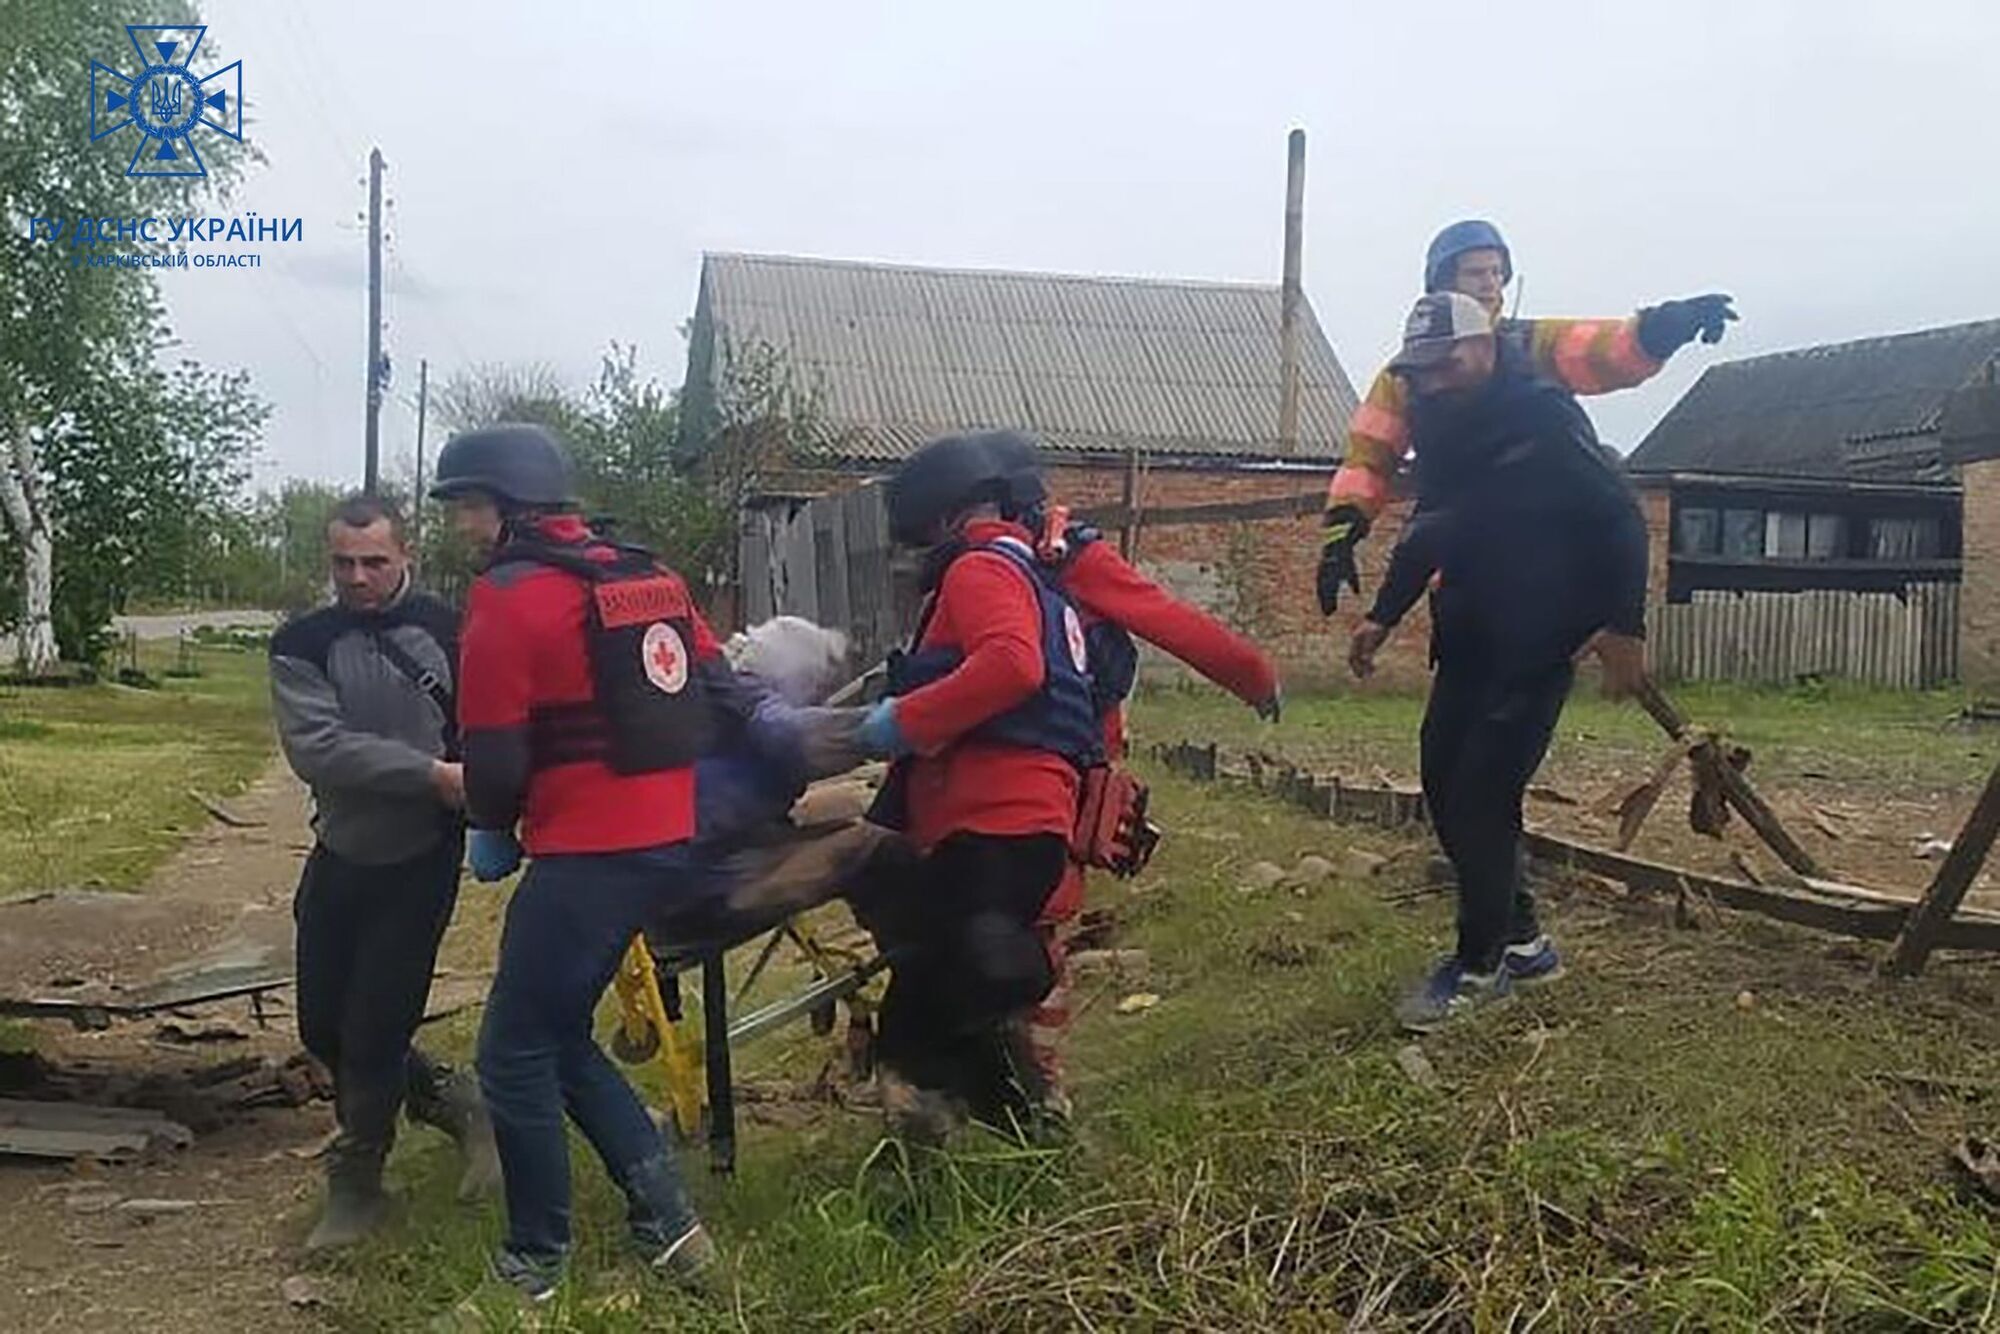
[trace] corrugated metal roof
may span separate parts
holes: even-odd
[[[1944,401],[2000,352],[2000,320],[1990,320],[1750,358],[1711,367],[1659,422],[1629,458],[1628,467],[1636,472],[1702,471],[1743,475],[1928,480],[1939,475],[1937,423]]]
[[[818,387],[844,452],[858,459],[895,460],[937,434],[968,428],[1011,427],[1032,431],[1054,450],[1123,454],[1136,444],[1159,457],[1281,458],[1278,436],[1280,291],[1277,286],[1080,277],[1011,272],[932,269],[762,255],[710,254],[704,257],[703,288],[715,333],[739,345],[760,339],[786,351],[794,369]],[[1300,440],[1295,458],[1336,460],[1357,397],[1307,302],[1301,328]]]

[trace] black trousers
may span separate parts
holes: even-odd
[[[1525,790],[1545,756],[1574,676],[1569,662],[1525,676],[1500,676],[1477,661],[1441,661],[1434,678],[1421,733],[1422,784],[1432,826],[1457,875],[1459,900],[1457,957],[1467,968],[1484,973],[1497,967],[1506,944],[1530,940],[1539,932],[1532,896],[1523,880],[1521,839]]]
[[[959,834],[945,840],[891,883],[874,885],[861,911],[882,949],[896,953],[890,982],[880,1011],[877,1052],[883,1064],[918,1087],[959,1094],[983,1117],[1018,1103],[1022,1053],[1010,1021],[1049,994],[1055,973],[1035,922],[1060,881],[1067,861],[1066,840],[1056,835],[1010,836]]]
[[[437,1098],[439,1070],[411,1046],[422,1018],[441,938],[454,907],[462,855],[462,836],[454,832],[425,854],[405,862],[377,866],[354,863],[320,845],[308,857],[295,898],[297,1012],[302,1042],[334,1075],[337,1117],[344,1136],[363,1151],[385,1153],[393,1138],[397,1113],[408,1096],[414,1110]]]

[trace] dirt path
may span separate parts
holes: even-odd
[[[296,1310],[283,1292],[317,1187],[317,1164],[307,1156],[332,1124],[327,1105],[223,1112],[197,1130],[193,1146],[149,1162],[117,1166],[0,1160],[0,1329],[28,1331],[303,1329],[319,1327],[311,1311]],[[91,987],[220,947],[282,945],[290,939],[289,900],[309,837],[302,790],[278,765],[230,807],[257,827],[209,826],[160,871],[139,903],[67,898],[0,907],[0,975]],[[130,1023],[95,1033],[42,1025],[44,1062],[71,1070],[171,1076],[242,1056],[286,1057],[297,1050],[288,993],[281,993],[266,1030],[257,1029],[246,1001],[225,1002],[175,1017],[183,1024],[227,1023],[248,1035],[197,1049],[172,1049],[159,1040],[160,1019]],[[150,1200],[182,1202],[156,1212],[130,1203]]]

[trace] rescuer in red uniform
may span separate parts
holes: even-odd
[[[1202,609],[1178,599],[1136,569],[1094,526],[1070,521],[1067,508],[1053,501],[1046,488],[1039,447],[1026,434],[995,430],[977,436],[1007,473],[1010,502],[1034,537],[1038,558],[1081,614],[1089,643],[1107,761],[1119,761],[1125,753],[1124,699],[1132,684],[1133,670],[1117,666],[1132,652],[1124,636],[1136,637],[1182,661],[1274,722],[1281,711],[1281,686],[1275,665],[1259,647]],[[1042,1081],[1045,1111],[1061,1119],[1068,1115],[1069,1105],[1063,1086],[1060,1046],[1069,1024],[1065,928],[1083,911],[1086,867],[1072,858],[1061,884],[1044,908],[1040,924],[1056,977],[1050,993],[1028,1016],[1028,1041]]]
[[[462,640],[459,702],[473,871],[482,881],[505,878],[526,854],[530,864],[508,906],[497,967],[479,1038],[477,1063],[503,1166],[508,1223],[495,1271],[536,1302],[554,1295],[570,1245],[570,1186],[563,1112],[577,1123],[626,1197],[632,1240],[650,1266],[687,1283],[714,1262],[713,1245],[692,1210],[672,1154],[643,1104],[592,1038],[592,1012],[635,933],[677,894],[693,895],[698,881],[688,847],[695,828],[693,763],[705,738],[706,685],[721,669],[720,649],[679,578],[643,551],[599,540],[574,510],[564,455],[538,426],[503,425],[458,436],[441,452],[433,495],[450,503],[459,530],[496,548],[471,591]]]
[[[1083,769],[1102,754],[1101,730],[1093,703],[1082,620],[1036,561],[1031,536],[1008,501],[1004,472],[975,437],[955,436],[931,442],[911,456],[887,484],[891,534],[899,544],[927,548],[924,601],[910,651],[890,660],[890,697],[877,705],[861,729],[864,746],[895,761],[875,818],[906,833],[924,857],[908,883],[871,896],[863,915],[897,960],[879,1018],[884,1108],[900,1132],[918,1139],[938,1139],[949,1127],[953,1100],[962,1100],[975,1117],[1002,1125],[1031,1116],[1038,1103],[1035,1069],[1016,1018],[1047,995],[1054,975],[1035,925],[1065,873]]]

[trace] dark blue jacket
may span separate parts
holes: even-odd
[[[1572,393],[1525,370],[1516,358],[1504,355],[1493,379],[1469,398],[1457,401],[1413,400],[1409,417],[1416,454],[1417,507],[1393,556],[1370,619],[1394,625],[1435,570],[1442,578],[1433,602],[1433,653],[1438,658],[1480,658],[1502,673],[1531,673],[1568,660],[1600,629],[1643,636],[1648,537],[1635,498]]]

